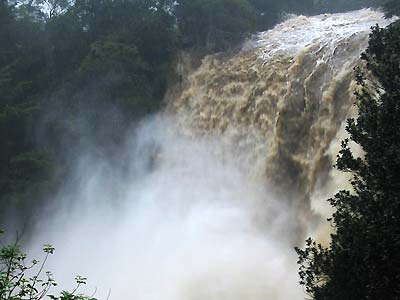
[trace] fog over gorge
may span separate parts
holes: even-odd
[[[278,239],[276,231],[290,221],[285,204],[268,198],[268,192],[262,185],[251,182],[238,170],[234,161],[221,161],[214,151],[218,150],[218,142],[211,140],[189,140],[164,130],[173,126],[170,121],[155,119],[148,121],[133,139],[136,146],[126,148],[130,171],[125,174],[118,174],[105,162],[82,159],[77,170],[78,182],[73,181],[60,196],[60,206],[55,209],[53,219],[43,221],[41,242],[50,241],[58,250],[49,263],[49,269],[58,270],[54,275],[67,283],[78,273],[89,277],[90,286],[99,286],[97,297],[106,297],[109,286],[112,298],[123,299],[128,293],[132,298],[153,299],[161,297],[169,299],[200,299],[206,297],[229,299],[251,298],[260,299],[268,295],[280,299],[284,295],[276,295],[275,286],[287,285],[290,293],[296,294],[296,279],[295,264],[287,258],[293,254],[286,238]],[[258,227],[257,220],[268,206],[279,214],[268,227]],[[289,277],[286,272],[289,268],[293,271]],[[156,144],[158,153],[153,152]]]
[[[344,126],[346,119],[355,114],[353,91],[355,87],[353,68],[360,64],[359,56],[367,46],[370,27],[378,23],[384,27],[393,20],[383,18],[382,12],[365,9],[359,11],[310,17],[293,16],[269,31],[259,33],[246,42],[242,51],[234,55],[219,54],[206,56],[196,70],[190,70],[184,59],[179,67],[184,77],[179,86],[170,86],[164,111],[147,118],[128,134],[118,155],[119,164],[93,156],[91,151],[75,154],[74,171],[40,214],[29,243],[25,247],[33,257],[43,257],[38,245],[50,243],[57,249],[46,265],[64,289],[74,289],[73,277],[78,274],[88,278],[88,283],[81,291],[90,294],[95,291],[95,298],[151,300],[285,300],[304,299],[305,293],[298,283],[295,247],[311,233],[326,243],[331,228],[323,222],[330,212],[326,199],[347,184],[347,179],[332,168],[341,140],[345,137]]]

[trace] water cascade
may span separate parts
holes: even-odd
[[[248,175],[273,184],[276,193],[285,195],[293,208],[297,206],[298,230],[302,230],[300,223],[306,228],[310,223],[310,209],[325,216],[328,212],[325,201],[337,190],[347,185],[347,178],[337,174],[332,167],[339,149],[340,141],[345,137],[344,126],[347,119],[355,114],[354,93],[356,86],[354,79],[354,67],[360,64],[360,55],[367,46],[370,28],[378,23],[382,26],[389,24],[391,20],[382,20],[382,13],[366,9],[355,12],[311,17],[299,16],[292,17],[269,31],[260,33],[247,42],[239,54],[229,58],[222,54],[206,57],[199,68],[182,83],[183,89],[169,101],[171,111],[176,112],[180,128],[184,134],[206,136],[214,135],[220,139],[226,150],[225,155],[233,155],[239,164]]]
[[[73,287],[73,275],[80,274],[90,278],[86,292],[96,291],[96,298],[106,299],[110,289],[110,299],[163,300],[272,300],[304,299],[303,291],[298,285],[296,257],[292,247],[312,232],[320,231],[322,237],[325,229],[319,228],[319,216],[326,212],[324,201],[347,181],[333,171],[332,166],[339,142],[344,135],[343,127],[346,117],[354,114],[352,94],[355,88],[353,69],[359,62],[360,53],[366,48],[370,27],[377,23],[388,24],[380,12],[363,10],[342,14],[292,17],[268,32],[259,33],[246,43],[240,53],[234,55],[220,54],[204,57],[200,66],[170,90],[166,111],[145,121],[128,137],[120,155],[121,166],[88,153],[76,154],[75,175],[65,179],[65,185],[53,199],[54,205],[44,210],[32,248],[38,257],[37,243],[52,243],[57,250],[47,266],[66,288]]]

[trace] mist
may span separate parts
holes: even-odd
[[[85,0],[81,1],[0,1],[0,52],[0,131],[3,137],[0,159],[0,227],[8,231],[2,242],[13,242],[15,228],[25,226],[24,235],[16,241],[29,258],[43,259],[42,244],[52,244],[56,250],[45,262],[45,270],[51,271],[59,285],[47,292],[46,280],[41,298],[65,290],[103,300],[290,300],[303,299],[307,296],[299,283],[305,263],[300,249],[309,235],[329,249],[331,234],[337,224],[326,222],[335,209],[326,201],[343,188],[352,193],[351,174],[345,175],[332,167],[347,137],[346,119],[358,117],[356,103],[361,96],[353,93],[360,88],[354,69],[366,70],[365,81],[369,81],[368,66],[359,57],[368,47],[372,26],[378,24],[383,28],[395,21],[396,6],[389,10],[364,9],[343,13],[332,13],[372,5],[377,8],[383,1],[291,1],[226,0],[200,1],[188,0],[166,1]],[[36,275],[21,264],[21,274],[7,273],[3,280],[9,288],[8,294],[26,293],[23,278]],[[89,281],[76,292],[76,275],[87,277]],[[358,157],[364,157],[363,148],[350,143],[351,151]],[[31,299],[39,282],[32,276]],[[313,279],[320,288],[318,269]]]
[[[378,22],[386,26],[391,20],[384,20],[382,13],[370,10],[362,10],[345,14],[323,15],[313,17],[293,16],[270,31],[255,35],[237,55],[227,58],[217,54],[205,57],[196,70],[191,70],[184,59],[178,67],[188,74],[184,81],[168,88],[165,110],[147,117],[126,132],[110,155],[99,155],[98,144],[107,144],[107,138],[99,143],[86,142],[84,147],[67,147],[69,170],[57,192],[39,210],[34,227],[30,228],[30,241],[24,248],[33,257],[42,257],[39,245],[51,243],[57,250],[46,265],[64,290],[73,290],[75,275],[88,277],[88,284],[78,291],[99,299],[182,300],[218,299],[225,300],[273,300],[302,299],[306,295],[298,284],[297,257],[293,247],[301,245],[307,235],[312,234],[326,244],[333,227],[323,221],[332,211],[324,201],[342,187],[348,185],[347,178],[334,171],[332,167],[341,140],[347,137],[344,130],[346,118],[356,114],[353,105],[355,84],[352,71],[359,63],[359,57],[367,45],[370,26]],[[105,119],[100,128],[108,128]]]
[[[95,298],[106,299],[110,290],[110,299],[249,299],[300,299],[302,294],[297,284],[295,253],[291,246],[292,237],[289,231],[286,236],[282,228],[295,221],[291,216],[290,208],[270,195],[265,184],[252,181],[240,169],[236,160],[228,156],[221,157],[223,153],[219,139],[210,137],[192,139],[179,134],[173,118],[159,115],[148,119],[127,137],[126,146],[121,151],[124,168],[115,167],[111,161],[94,159],[89,153],[80,153],[74,174],[67,179],[64,187],[52,201],[53,205],[45,209],[33,235],[35,240],[29,247],[29,252],[40,258],[38,246],[42,243],[51,243],[57,250],[47,265],[64,289],[74,288],[73,277],[78,274],[89,278],[89,283],[81,292],[91,293],[95,291]]]

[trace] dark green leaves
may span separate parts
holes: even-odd
[[[349,140],[343,141],[336,165],[339,170],[353,173],[352,181],[353,191],[340,191],[329,201],[336,211],[329,220],[334,227],[335,233],[331,235],[330,247],[323,247],[311,239],[307,240],[305,250],[296,249],[299,257],[301,283],[312,298],[318,300],[361,300],[372,299],[376,300],[399,299],[400,289],[400,217],[400,92],[400,31],[397,23],[385,29],[374,27],[371,35],[368,49],[362,57],[367,62],[367,71],[373,74],[375,80],[367,79],[365,73],[357,69],[356,78],[360,88],[356,93],[359,112],[357,119],[349,119],[346,129],[352,141],[358,144],[365,152],[364,157],[355,157],[349,146]]]
[[[244,38],[255,29],[255,10],[247,0],[180,0],[177,5],[176,12],[181,31],[184,39],[184,43],[190,46],[204,47],[208,51],[220,51],[228,48]]]

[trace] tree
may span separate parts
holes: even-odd
[[[178,24],[186,46],[193,47],[200,47],[204,48],[208,51],[220,51],[228,48],[241,40],[254,30],[255,26],[255,12],[253,6],[246,0],[179,0],[176,9],[176,15],[178,19]]]
[[[46,13],[48,19],[51,19],[62,14],[64,12],[70,7],[72,1],[70,0],[36,0],[37,5],[41,6],[42,8]]]
[[[102,81],[104,82],[100,88],[102,93],[108,95],[108,100],[112,101],[117,104],[125,111],[129,111],[131,116],[136,115],[144,115],[146,110],[151,111],[152,102],[148,100],[152,98],[152,87],[149,80],[146,76],[149,68],[143,60],[135,46],[107,40],[109,41],[99,41],[93,44],[88,55],[82,62],[80,69],[80,74],[88,81]],[[98,123],[104,120],[97,120]]]
[[[18,240],[15,243],[0,247],[0,300],[39,300],[43,299],[47,296],[52,300],[97,300],[94,298],[77,293],[80,286],[86,284],[86,278],[79,276],[75,276],[76,286],[72,292],[62,291],[59,296],[49,294],[50,288],[58,286],[50,271],[45,271],[45,265],[50,255],[54,253],[54,247],[50,245],[44,245],[43,250],[45,255],[42,263],[35,259],[30,262],[27,259],[27,255],[21,252]],[[0,230],[0,234],[4,233]]]
[[[359,89],[356,93],[359,112],[357,120],[349,119],[346,129],[350,135],[350,139],[361,147],[365,153],[364,157],[354,157],[349,145],[349,139],[342,142],[342,148],[339,153],[336,166],[340,171],[353,173],[352,181],[353,191],[341,191],[328,201],[337,210],[329,221],[334,225],[335,233],[331,235],[330,247],[323,247],[311,238],[307,240],[305,250],[295,248],[299,256],[300,272],[300,283],[305,286],[307,292],[314,300],[359,300],[370,299],[377,300],[400,299],[400,130],[400,24],[396,23],[385,29],[374,27],[371,35],[368,49],[362,56],[370,76],[358,69],[357,78]],[[367,80],[372,77],[376,80]]]
[[[371,7],[378,8],[384,5],[387,0],[333,0],[314,0],[314,7],[315,11],[320,13],[335,12],[340,12],[354,10]],[[393,0],[396,1],[398,0]]]
[[[384,8],[388,17],[391,17],[395,15],[400,16],[400,2],[397,0],[392,0],[385,3]]]
[[[279,20],[280,14],[283,10],[282,1],[279,2],[274,0],[248,0],[253,6],[256,12],[256,29],[259,31],[268,29],[277,24]]]
[[[20,14],[22,8],[16,6],[8,1],[1,1],[0,6],[0,133],[2,140],[2,146],[0,150],[0,202],[3,208],[1,214],[5,212],[7,208],[12,207],[17,203],[29,193],[29,200],[39,195],[39,187],[44,187],[50,179],[51,159],[47,151],[35,144],[34,125],[42,109],[42,105],[37,99],[38,95],[42,94],[44,89],[48,87],[49,81],[46,64],[46,51],[47,45],[43,26],[36,19]],[[1,215],[0,220],[5,218]]]

